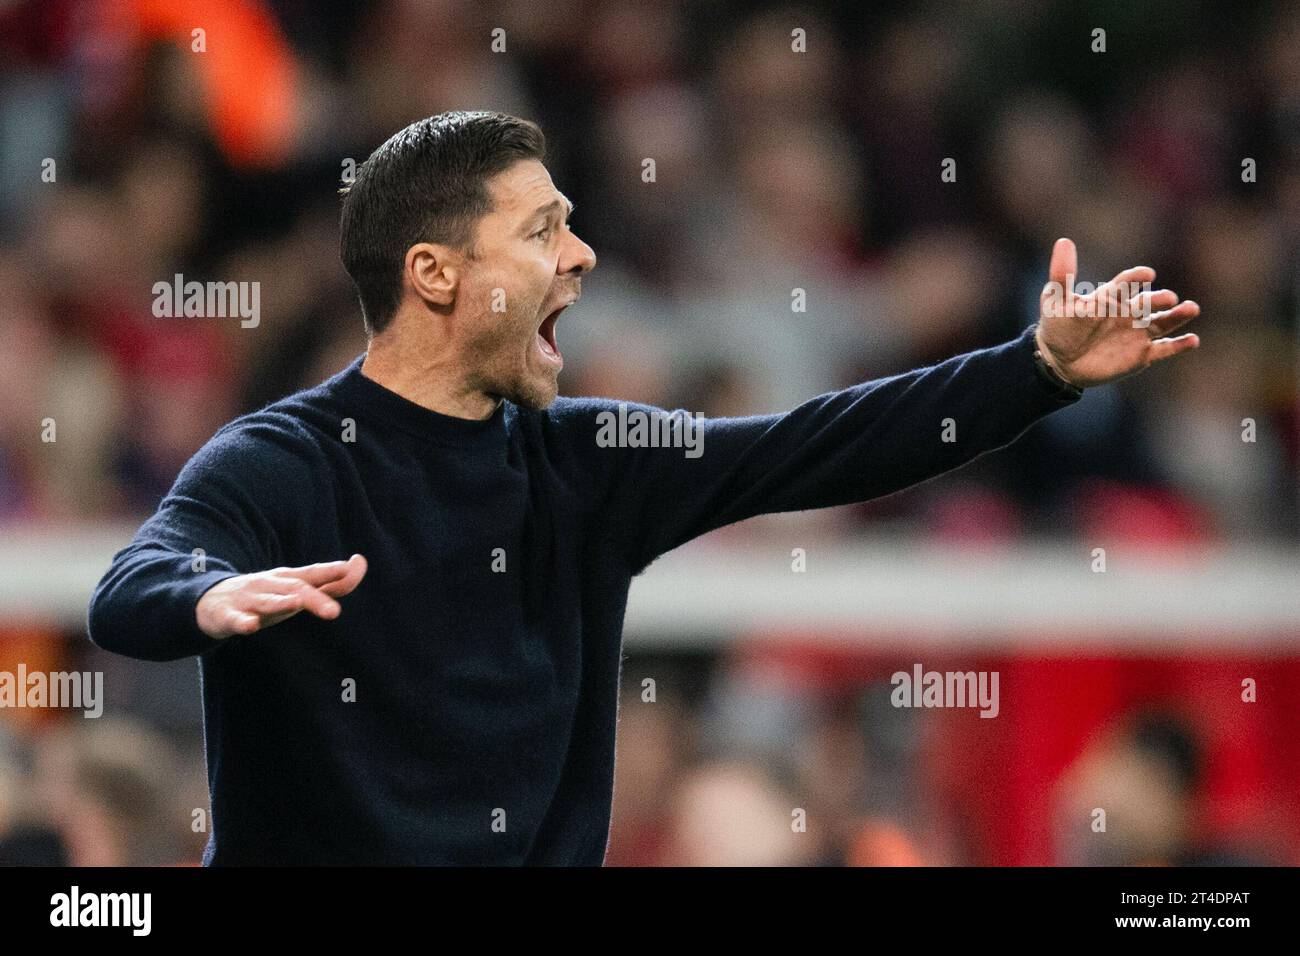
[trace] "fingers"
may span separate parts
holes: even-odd
[[[282,598],[292,599],[282,605],[274,608],[273,614],[288,610],[306,610],[325,619],[333,619],[339,615],[341,608],[335,600],[322,590],[314,587],[297,578],[281,576],[268,576],[259,581],[255,597]]]
[[[1152,341],[1148,356],[1151,363],[1159,362],[1195,348],[1199,346],[1199,337],[1194,333],[1189,333],[1172,338],[1163,338]]]
[[[1049,266],[1049,280],[1064,289],[1068,288],[1071,282],[1071,277],[1077,276],[1077,250],[1073,241],[1067,238],[1059,238],[1054,245]]]
[[[367,572],[368,564],[363,555],[355,554],[346,562],[342,562],[346,567],[346,573],[338,579],[320,586],[320,590],[335,598],[341,598],[351,593],[360,583]]]
[[[1109,281],[1099,286],[1095,292],[1084,298],[1092,300],[1096,307],[1087,313],[1103,317],[1120,315],[1119,305],[1122,300],[1131,300],[1139,295],[1136,290],[1153,281],[1156,274],[1154,270],[1146,266],[1138,266],[1124,270]]]
[[[1097,317],[1106,317],[1134,313],[1119,308],[1122,301],[1135,310],[1145,302],[1147,310],[1171,307],[1177,303],[1177,296],[1169,290],[1152,293],[1138,291],[1152,282],[1157,274],[1149,266],[1136,266],[1123,271],[1088,295],[1073,296],[1074,280],[1077,274],[1077,248],[1069,238],[1061,238],[1054,245],[1049,270],[1049,281],[1043,292],[1043,301],[1064,306],[1058,310],[1069,315],[1080,314]],[[1136,312],[1142,316],[1148,312]]]
[[[1135,317],[1149,319],[1142,325],[1149,325],[1154,319],[1155,314],[1163,310],[1169,309],[1178,304],[1178,295],[1171,290],[1163,289],[1156,291],[1149,291],[1140,293],[1131,297],[1127,302],[1129,314]]]
[[[337,617],[341,612],[341,606],[332,597],[320,590],[303,582],[297,593],[301,601],[302,608],[326,620],[331,620]]]
[[[280,568],[272,572],[273,591],[283,593],[291,589],[290,582],[297,580],[309,585],[330,598],[339,598],[350,594],[359,584],[367,572],[368,563],[362,554],[354,554],[346,561],[335,561],[291,568]],[[312,606],[308,604],[307,609],[311,610]]]
[[[305,609],[325,619],[334,619],[341,611],[340,606],[321,591],[295,579],[267,578],[258,582],[258,586],[279,589],[246,594],[235,598],[239,606],[233,603],[226,608],[224,628],[230,634],[249,634],[278,623]]]
[[[342,608],[336,598],[345,596],[355,589],[367,572],[368,565],[363,555],[355,554],[346,561],[327,562],[292,568],[283,567],[260,573],[229,579],[213,588],[200,599],[196,613],[201,628],[214,636],[252,633],[280,622],[302,611],[307,611],[325,620],[333,620],[341,614]]]
[[[280,577],[297,578],[333,597],[342,597],[352,592],[364,576],[368,567],[366,560],[361,554],[354,554],[346,561],[327,562],[292,568],[278,568],[273,573]]]
[[[318,587],[342,577],[347,573],[350,561],[339,560],[290,568],[278,568],[271,572],[281,576],[289,576],[300,579],[311,585]]]
[[[1132,288],[1152,282],[1156,275],[1155,270],[1147,266],[1136,266],[1125,270],[1118,274],[1111,280],[1098,289],[1098,294],[1104,289],[1111,289],[1125,286]]]
[[[300,611],[305,605],[304,594],[300,591],[294,590],[281,593],[260,593],[252,595],[245,603],[244,609],[258,614],[264,617],[268,616]]]
[[[1196,302],[1189,300],[1178,304],[1173,308],[1150,315],[1147,324],[1148,334],[1164,336],[1182,326],[1200,314],[1200,307]]]

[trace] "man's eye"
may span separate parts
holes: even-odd
[[[549,236],[550,231],[550,227],[547,227],[533,234],[532,238],[544,238]]]

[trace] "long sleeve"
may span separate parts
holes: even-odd
[[[1079,399],[1045,382],[1035,367],[1033,325],[1015,339],[993,347],[972,351],[930,366],[818,396],[783,414],[698,421],[698,453],[693,457],[682,447],[606,447],[611,485],[604,496],[605,527],[624,537],[630,568],[638,574],[656,557],[706,532],[759,514],[813,509],[864,501],[890,494],[950,471],[987,452],[1010,444],[1038,419]],[[668,415],[663,409],[628,404],[626,414]]]
[[[281,530],[300,518],[312,501],[311,472],[304,457],[304,443],[289,429],[270,419],[238,422],[222,429],[187,463],[154,514],[140,528],[129,545],[117,552],[94,592],[88,610],[89,639],[106,650],[145,660],[171,660],[210,651],[224,642],[205,635],[198,627],[194,608],[202,594],[225,578],[279,566]]]

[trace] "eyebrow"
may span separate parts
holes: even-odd
[[[566,210],[566,217],[571,216],[576,207],[568,198],[561,195],[560,199],[554,199],[536,209],[527,221],[531,223],[541,216],[550,214],[555,211],[562,209]]]

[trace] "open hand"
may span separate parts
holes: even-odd
[[[355,553],[346,561],[336,561],[292,568],[284,567],[228,578],[218,583],[203,594],[196,606],[196,616],[199,627],[208,636],[219,639],[239,634],[249,634],[278,623],[305,609],[327,621],[338,617],[342,609],[337,599],[351,593],[361,581],[367,570],[366,558]]]
[[[1200,306],[1191,300],[1181,302],[1173,290],[1148,290],[1156,272],[1145,265],[1127,269],[1086,295],[1076,295],[1074,286],[1077,273],[1077,252],[1073,241],[1063,237],[1054,244],[1049,271],[1049,281],[1042,292],[1037,342],[1045,358],[1066,381],[1083,388],[1119,379],[1198,346],[1199,337],[1191,333],[1170,337],[1166,335],[1200,314]]]

